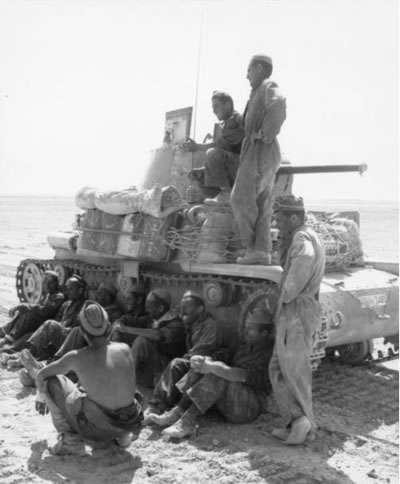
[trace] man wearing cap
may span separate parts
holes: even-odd
[[[144,386],[153,387],[172,358],[183,355],[185,348],[185,333],[182,320],[174,310],[171,310],[171,294],[165,289],[161,288],[152,290],[146,298],[145,307],[149,319],[147,327],[125,327],[124,329],[127,333],[135,338],[132,345],[132,353],[135,361],[137,381]]]
[[[240,155],[240,163],[232,193],[231,201],[234,214],[238,224],[241,242],[245,250],[244,255],[236,260],[241,264],[271,264],[272,245],[270,231],[272,200],[272,191],[276,173],[281,161],[280,149],[277,136],[286,117],[286,100],[279,92],[277,84],[269,80],[272,70],[272,61],[270,57],[263,55],[255,55],[250,60],[247,74],[252,90],[243,117],[245,133]]]
[[[199,178],[200,184],[205,186],[207,189],[212,188],[220,191],[215,198],[207,198],[204,203],[217,204],[225,204],[230,203],[230,198],[231,190],[235,180],[236,174],[239,164],[239,156],[244,133],[239,113],[234,110],[234,105],[232,97],[227,93],[218,91],[214,91],[212,97],[212,108],[215,115],[221,123],[215,140],[209,143],[198,144],[189,138],[184,145],[187,151],[193,152],[198,151],[206,151],[205,169],[192,170],[190,176],[194,178]]]
[[[79,325],[79,313],[86,299],[85,293],[86,291],[86,283],[81,276],[75,274],[67,280],[65,287],[68,300],[63,303],[56,318],[47,320],[33,333],[24,346],[30,350],[33,356],[39,360],[45,360],[53,356],[61,346],[65,340],[71,329]]]
[[[131,333],[126,328],[136,328],[134,327],[145,328],[149,326],[150,318],[145,313],[145,301],[146,295],[144,285],[142,282],[138,282],[129,289],[125,296],[124,300],[126,312],[117,319],[113,324],[111,338],[112,341],[123,342],[131,346],[137,336]]]
[[[49,410],[55,427],[59,434],[57,443],[48,448],[53,455],[84,455],[86,442],[96,448],[106,448],[114,442],[124,447],[128,447],[132,439],[131,432],[137,430],[143,418],[141,406],[137,399],[134,362],[129,348],[126,344],[109,342],[108,338],[110,327],[107,314],[99,304],[93,301],[86,301],[80,313],[81,329],[88,343],[87,347],[69,352],[60,359],[50,364],[39,371],[31,369],[36,379],[38,394],[36,410],[43,415]],[[79,388],[63,375],[72,371],[77,374],[81,384]]]
[[[14,307],[9,311],[9,315],[12,319],[0,327],[0,347],[7,347],[7,350],[14,351],[14,344],[19,342],[20,338],[23,345],[28,335],[37,330],[42,323],[48,319],[55,317],[65,299],[63,294],[59,289],[59,282],[57,273],[49,270],[44,272],[43,277],[43,292],[45,295],[44,301],[38,304],[22,303]]]
[[[215,406],[228,422],[242,424],[254,421],[261,413],[266,396],[270,393],[270,386],[265,369],[268,365],[272,353],[273,341],[271,336],[273,331],[272,315],[266,311],[256,310],[246,318],[242,342],[227,352],[221,361],[215,361],[208,356],[195,355],[190,358],[190,370],[175,384],[181,395],[178,404],[169,411],[161,415],[151,414],[146,417],[146,423],[153,423],[166,428],[162,433],[169,438],[181,438],[191,436],[196,430],[197,417],[206,413],[211,407]]]
[[[190,370],[190,358],[195,355],[204,356],[213,356],[220,347],[222,339],[221,330],[217,322],[211,315],[206,312],[204,300],[200,295],[193,291],[186,291],[183,295],[181,303],[181,316],[183,321],[186,339],[186,353],[180,358],[174,358],[169,364],[163,373],[154,390],[154,397],[151,402],[152,406],[161,409],[167,408],[176,405],[179,400],[181,395],[175,384]]]
[[[276,197],[274,208],[274,215],[281,239],[281,249],[280,254],[283,271],[280,287],[280,294],[275,318],[276,332],[274,351],[269,367],[269,371],[274,397],[284,421],[283,428],[273,430],[271,434],[290,445],[302,444],[308,436],[313,437],[316,430],[312,406],[312,374],[310,358],[312,351],[314,337],[320,327],[321,309],[318,299],[319,291],[325,268],[325,253],[321,240],[313,230],[305,225],[305,211],[302,197],[290,196]]]

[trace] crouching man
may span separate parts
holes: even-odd
[[[86,301],[80,313],[81,328],[84,336],[88,343],[87,347],[69,352],[60,359],[39,370],[36,377],[39,399],[36,403],[36,408],[41,415],[50,411],[54,425],[59,434],[58,442],[49,450],[55,455],[83,455],[85,451],[85,442],[89,441],[96,448],[109,446],[113,441],[126,448],[132,440],[131,432],[137,429],[143,418],[141,406],[136,399],[136,387],[134,363],[129,346],[123,343],[109,343],[110,324],[106,313],[100,305],[92,301]],[[76,373],[84,390],[78,387],[63,375],[71,371]]]
[[[149,414],[146,418],[146,423],[153,423],[166,428],[162,433],[169,438],[181,438],[190,436],[196,431],[197,417],[206,413],[214,405],[228,422],[241,424],[253,421],[259,416],[263,408],[263,402],[266,396],[270,391],[270,386],[266,370],[272,354],[273,345],[272,334],[272,318],[270,314],[265,312],[250,313],[245,323],[244,340],[227,355],[226,361],[214,361],[210,356],[194,355],[190,358],[190,369],[175,385],[180,394],[180,400],[172,410],[161,415]]]

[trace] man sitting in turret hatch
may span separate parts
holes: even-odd
[[[239,114],[234,109],[234,105],[232,97],[228,94],[223,92],[214,91],[212,97],[212,108],[219,121],[222,121],[220,132],[213,142],[200,144],[189,138],[184,145],[185,149],[190,152],[201,151],[206,151],[205,169],[193,170],[188,174],[195,178],[201,178],[204,171],[204,186],[208,188],[212,187],[221,190],[215,198],[207,198],[204,203],[217,204],[229,204],[231,191],[235,179],[239,164],[239,158],[244,132]],[[201,185],[203,180],[199,180]]]

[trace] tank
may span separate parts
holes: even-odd
[[[240,333],[248,314],[257,307],[273,312],[277,301],[278,289],[282,271],[275,252],[271,266],[238,265],[235,261],[241,249],[235,226],[233,213],[229,207],[219,207],[203,204],[204,197],[208,195],[192,174],[201,172],[205,159],[204,153],[187,153],[167,135],[163,145],[154,152],[143,186],[152,197],[156,192],[171,203],[161,216],[139,213],[111,214],[95,208],[78,213],[73,230],[48,234],[48,241],[54,252],[54,258],[49,260],[29,259],[21,261],[17,270],[16,283],[18,296],[21,301],[37,304],[43,297],[41,278],[46,269],[56,270],[62,285],[72,273],[78,273],[88,282],[88,297],[93,297],[97,286],[104,281],[112,282],[118,289],[118,300],[123,306],[123,296],[137,280],[143,280],[148,291],[163,286],[170,291],[173,305],[178,305],[183,293],[189,288],[203,294],[207,308],[221,323],[227,340]],[[320,288],[321,316],[321,329],[315,340],[311,359],[314,370],[326,353],[345,362],[358,364],[370,356],[373,348],[372,339],[383,337],[398,342],[398,263],[364,261],[361,252],[354,258],[354,241],[360,221],[359,212],[344,212],[335,215],[335,220],[342,220],[342,233],[335,238],[329,231],[323,235],[327,261],[327,271]],[[273,195],[291,193],[293,177],[332,172],[364,172],[366,165],[293,166],[285,160],[277,173]],[[308,215],[317,228],[325,223],[325,231],[333,214],[312,212]],[[272,237],[276,248],[277,230],[272,227]],[[353,231],[353,240],[348,234]]]

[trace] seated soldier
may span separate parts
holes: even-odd
[[[182,355],[185,351],[185,330],[181,319],[176,312],[170,309],[171,303],[171,297],[169,292],[164,289],[155,289],[149,293],[146,299],[145,306],[146,312],[150,319],[150,323],[145,327],[128,327],[122,326],[122,330],[135,338],[132,345],[132,353],[135,361],[137,378],[139,383],[145,386],[152,387],[158,380],[161,374],[171,359]]]
[[[220,130],[214,142],[199,144],[190,139],[184,144],[185,149],[192,152],[197,151],[206,151],[206,160],[204,170],[194,170],[189,174],[191,177],[199,179],[200,185],[202,184],[209,189],[211,187],[219,190],[218,195],[214,198],[207,198],[204,203],[217,204],[229,204],[231,191],[235,179],[239,164],[239,157],[242,141],[244,137],[244,131],[239,114],[234,109],[233,99],[229,94],[222,92],[214,91],[212,98],[212,108],[219,121],[222,121]],[[204,172],[204,182],[202,178]]]
[[[148,326],[150,319],[145,313],[145,292],[144,285],[140,282],[132,287],[126,294],[124,300],[126,312],[117,319],[112,326],[111,341],[123,342],[131,346],[136,337],[135,335],[130,333],[126,328],[133,328],[138,327],[143,328]]]
[[[186,354],[181,358],[176,358],[171,361],[163,373],[154,390],[154,397],[150,402],[150,408],[149,414],[158,409],[164,409],[176,405],[182,395],[175,385],[191,368],[190,359],[194,355],[205,356],[213,356],[219,348],[221,343],[221,329],[218,323],[211,315],[206,312],[203,298],[192,291],[188,291],[184,293],[181,303],[181,315],[184,326],[186,338]]]
[[[180,396],[178,403],[169,411],[161,415],[151,414],[146,417],[147,423],[153,423],[166,428],[162,433],[169,438],[181,438],[190,436],[195,432],[197,417],[206,413],[214,405],[228,422],[241,424],[254,421],[261,413],[266,396],[271,390],[267,370],[273,347],[272,329],[273,331],[272,317],[269,313],[256,311],[248,316],[245,324],[244,339],[237,347],[232,349],[225,362],[212,360],[209,356],[203,356],[195,355],[190,358],[190,370],[175,384]]]
[[[48,270],[43,273],[43,292],[45,295],[43,302],[36,304],[22,303],[14,307],[9,311],[9,315],[12,319],[0,327],[0,347],[6,348],[9,352],[15,349],[14,344],[19,342],[21,339],[25,342],[29,335],[36,331],[42,323],[48,319],[55,318],[65,298],[63,294],[59,289],[59,280],[56,272]]]
[[[121,310],[115,302],[117,291],[115,287],[110,283],[101,283],[98,287],[96,293],[96,301],[103,307],[107,314],[110,322],[121,315]],[[60,358],[70,351],[75,349],[79,349],[87,346],[87,342],[84,336],[80,326],[72,328],[62,345],[54,355],[48,359],[48,363],[56,360]],[[35,386],[35,379],[30,376],[30,372],[25,368],[22,368],[19,375],[21,383],[25,386]],[[42,368],[46,364],[42,361],[36,364],[34,368]],[[74,381],[76,381],[76,376],[72,374],[67,375]],[[24,358],[20,358],[22,366],[24,366]]]
[[[61,346],[69,334],[71,329],[79,325],[79,313],[85,301],[86,284],[81,276],[75,274],[66,281],[66,291],[68,300],[62,304],[56,319],[51,319],[44,322],[23,345],[19,346],[18,351],[25,347],[29,349],[34,357],[40,360],[45,360],[51,358]],[[14,366],[18,366],[19,360],[19,354],[15,355]]]
[[[115,442],[124,447],[128,447],[132,439],[131,432],[137,429],[143,417],[140,404],[137,399],[134,362],[129,348],[126,344],[108,342],[110,326],[106,312],[96,302],[86,301],[80,313],[81,329],[88,343],[87,347],[69,352],[60,359],[35,372],[38,391],[38,399],[35,407],[43,416],[49,409],[55,427],[59,434],[58,442],[49,449],[53,455],[83,455],[85,451],[85,442],[92,444],[94,448],[106,447]],[[78,387],[63,375],[72,371],[77,374],[84,390]],[[35,373],[34,365],[29,369]]]

